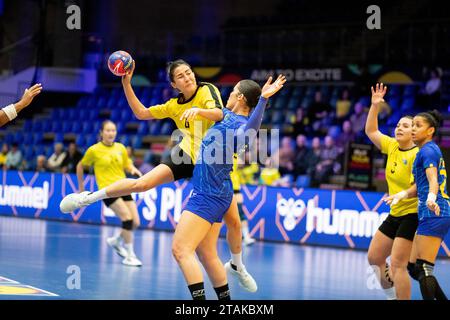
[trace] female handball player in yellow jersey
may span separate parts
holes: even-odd
[[[380,275],[380,283],[389,299],[411,299],[411,285],[408,273],[408,266],[413,264],[409,262],[415,233],[418,225],[417,208],[417,198],[411,198],[400,201],[395,205],[391,206],[390,214],[381,225],[371,241],[368,252],[368,259],[370,264]],[[410,187],[413,163],[418,150],[412,139],[412,117],[405,116],[400,119],[395,130],[395,139],[383,134],[378,129],[378,122],[377,118],[380,106],[384,102],[383,98],[388,88],[381,83],[376,85],[375,91],[372,86],[372,102],[366,123],[365,132],[369,138],[381,152],[387,155],[387,161],[385,173],[390,196]],[[385,261],[390,255],[391,263],[390,267]]]
[[[116,126],[112,121],[107,120],[102,123],[100,134],[101,140],[87,149],[82,159],[77,165],[76,171],[80,193],[84,191],[83,172],[83,167],[94,167],[94,172],[98,188],[101,189],[109,185],[126,177],[125,172],[126,171],[133,175],[142,176],[141,172],[134,166],[131,160],[128,156],[125,146],[115,141],[117,133]],[[107,243],[123,258],[122,263],[131,266],[142,266],[141,262],[136,256],[133,247],[133,229],[137,228],[140,224],[139,216],[136,205],[130,194],[118,197],[103,199],[104,204],[111,209],[122,221],[122,228],[120,234],[107,239]]]
[[[185,178],[192,178],[194,165],[203,137],[208,129],[217,121],[221,120],[223,105],[219,90],[213,85],[209,83],[197,82],[194,73],[189,64],[182,60],[177,60],[168,64],[167,73],[172,87],[180,92],[179,96],[169,100],[163,104],[146,108],[136,96],[131,85],[131,81],[135,67],[135,61],[126,75],[122,77],[122,83],[127,100],[136,117],[141,120],[172,118],[183,137],[181,142],[172,149],[170,158],[165,162],[160,164],[139,179],[124,179],[93,193],[87,192],[69,195],[62,200],[60,206],[61,212],[71,212],[76,209],[107,198],[118,197],[132,193],[144,192],[162,184]],[[242,246],[241,225],[236,202],[234,202],[224,217],[228,233],[227,238],[232,256],[231,262],[235,270],[232,275],[238,276],[240,285],[245,289],[254,293],[257,289],[257,283],[247,271],[242,261]],[[205,109],[213,110],[213,112],[204,113]]]

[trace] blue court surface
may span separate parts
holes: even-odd
[[[135,234],[135,251],[144,264],[141,268],[122,266],[121,259],[106,243],[106,239],[117,231],[116,227],[8,217],[0,216],[0,299],[67,299],[144,300],[191,300],[183,277],[171,253],[172,233],[152,230],[138,230]],[[364,251],[295,245],[279,243],[258,242],[252,246],[244,248],[244,262],[258,283],[258,291],[254,293],[247,292],[240,288],[235,278],[229,278],[232,299],[253,300],[316,300],[320,299],[369,300],[384,300],[384,293],[374,287]],[[450,292],[450,260],[440,258],[436,264],[435,272],[445,292]],[[219,239],[219,253],[224,262],[229,259],[228,247],[224,239]],[[205,273],[206,299],[217,299]],[[421,299],[418,283],[412,282],[412,299]],[[80,283],[80,288],[74,288],[74,283]],[[73,282],[77,273],[79,282]]]

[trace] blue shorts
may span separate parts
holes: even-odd
[[[418,235],[428,236],[432,236],[444,239],[450,228],[450,217],[426,217],[421,220],[419,220],[419,224],[417,230]]]
[[[211,223],[220,223],[231,204],[233,196],[232,193],[230,197],[218,197],[213,195],[196,193],[194,192],[190,198],[184,210],[189,211],[197,215]]]

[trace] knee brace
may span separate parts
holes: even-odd
[[[414,280],[418,281],[418,268],[416,268],[416,264],[414,263],[408,262],[407,269],[409,274]]]
[[[434,264],[422,259],[417,259],[416,264],[416,273],[418,280],[419,281],[420,281],[425,277],[429,276],[433,276],[434,266]]]
[[[133,229],[133,220],[125,220],[127,221],[122,221],[122,229],[130,231]]]

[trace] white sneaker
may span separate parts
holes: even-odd
[[[225,264],[225,268],[229,274],[230,274],[235,277],[238,277],[239,281],[239,285],[249,292],[256,292],[257,290],[257,286],[256,282],[253,278],[247,271],[245,267],[245,266],[240,270],[236,270],[232,267],[231,262],[231,260]]]
[[[88,205],[89,204],[87,201],[87,195],[91,192],[87,191],[83,191],[85,192],[78,193],[74,193],[70,194],[63,198],[61,202],[60,203],[60,208],[61,212],[65,213],[69,213],[74,211],[75,210]]]
[[[127,257],[128,254],[126,249],[122,246],[121,247],[120,243],[116,237],[111,237],[106,239],[107,243],[107,244],[112,247],[119,256],[123,258]]]
[[[122,260],[122,262],[124,265],[133,266],[139,267],[142,266],[142,262],[134,256],[131,255]]]
[[[244,245],[248,246],[254,244],[256,240],[254,238],[250,237],[246,237],[242,239],[244,240],[242,241]]]

